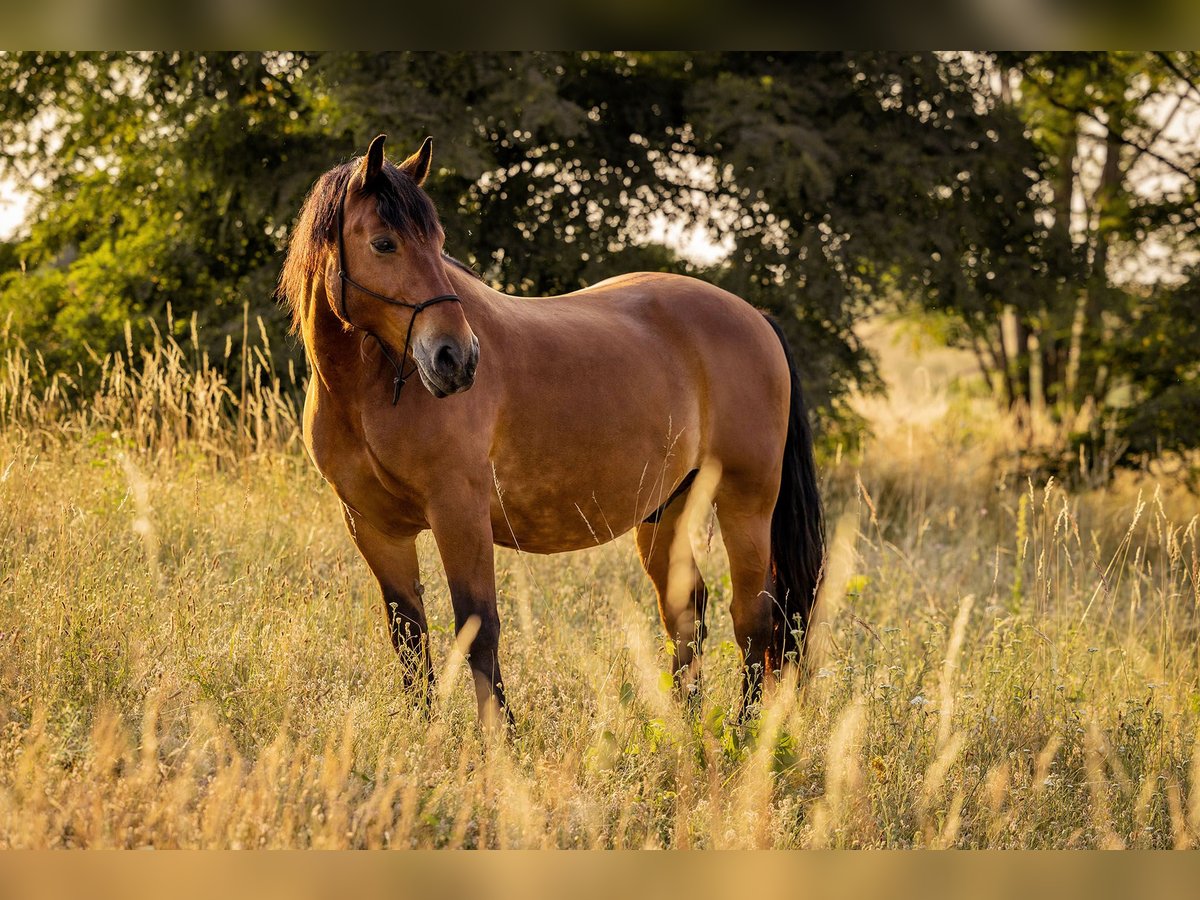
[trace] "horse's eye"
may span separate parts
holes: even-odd
[[[375,250],[380,253],[390,253],[394,252],[396,248],[394,244],[390,239],[384,238],[380,238],[372,241],[372,245]]]

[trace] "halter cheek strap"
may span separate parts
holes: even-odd
[[[394,370],[392,406],[397,405],[403,385],[418,370],[415,361],[412,369],[405,373],[403,366],[410,350],[412,333],[417,316],[422,310],[440,303],[449,302],[461,303],[460,297],[453,294],[439,295],[415,304],[387,296],[364,286],[349,276],[345,259],[344,224],[347,184],[340,196],[337,219],[338,235],[338,261],[339,297],[342,319],[354,328],[364,331],[378,343],[383,354]],[[347,285],[391,305],[412,309],[412,314],[407,329],[404,348],[397,363],[387,344],[378,334],[355,324],[349,315],[347,308]]]

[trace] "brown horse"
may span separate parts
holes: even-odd
[[[431,140],[397,167],[384,159],[382,134],[363,156],[323,174],[304,203],[280,282],[314,371],[305,402],[304,433],[310,455],[343,503],[348,530],[381,586],[392,643],[408,662],[407,679],[427,697],[432,673],[415,537],[430,528],[446,571],[457,628],[465,636],[482,721],[507,710],[501,676],[493,544],[538,553],[573,551],[636,528],[638,553],[657,591],[662,620],[675,646],[675,672],[685,684],[694,676],[705,631],[706,590],[694,562],[672,565],[671,544],[694,475],[709,460],[721,474],[713,494],[731,567],[733,627],[745,664],[743,708],[753,702],[764,679],[803,651],[802,637],[823,563],[823,530],[810,431],[793,360],[778,326],[738,297],[690,277],[645,273],[620,276],[565,296],[531,299],[500,294],[442,252],[444,233],[422,185],[431,167]],[[414,372],[425,389],[400,390]],[[683,578],[687,584],[668,592],[668,576]]]

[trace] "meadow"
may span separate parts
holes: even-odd
[[[1067,488],[1022,466],[1020,427],[967,390],[922,387],[929,370],[896,369],[892,402],[863,402],[874,431],[859,447],[826,447],[821,464],[831,551],[807,677],[771,692],[755,720],[737,723],[738,665],[727,610],[730,592],[718,527],[702,516],[692,535],[713,599],[699,704],[687,708],[673,698],[655,602],[629,536],[585,552],[549,557],[497,551],[506,686],[518,723],[509,740],[494,741],[478,729],[467,670],[455,648],[448,592],[430,540],[420,544],[439,686],[428,718],[403,694],[374,582],[346,535],[336,499],[303,454],[293,390],[303,373],[273,376],[272,347],[249,326],[237,376],[227,380],[186,334],[50,377],[36,352],[9,340],[0,385],[0,847],[1189,847],[1200,838],[1200,672],[1197,652],[1200,594],[1197,499],[1164,472],[1126,472],[1099,486]]]

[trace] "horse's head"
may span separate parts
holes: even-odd
[[[410,349],[424,386],[437,398],[467,390],[473,384],[480,348],[447,275],[442,252],[444,233],[432,203],[421,187],[430,170],[432,142],[428,137],[418,151],[398,166],[384,159],[384,134],[376,137],[347,180],[337,223],[338,232],[326,280],[328,297],[335,314],[347,325],[369,331],[400,354]]]

